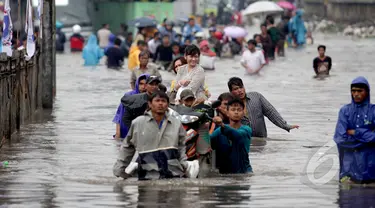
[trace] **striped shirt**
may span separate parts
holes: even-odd
[[[287,131],[289,131],[291,128],[272,105],[264,96],[257,92],[250,92],[246,94],[246,101],[245,105],[246,109],[246,115],[249,119],[250,125],[252,129],[252,137],[267,137],[267,131],[265,122],[264,117],[265,116],[273,123],[277,126]]]

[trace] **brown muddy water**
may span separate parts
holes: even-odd
[[[270,138],[266,146],[250,153],[250,158],[254,171],[254,176],[217,176],[205,179],[144,182],[140,183],[134,180],[125,181],[115,178],[112,174],[112,167],[115,161],[118,147],[111,138],[116,126],[111,122],[122,95],[129,90],[129,72],[109,70],[102,66],[94,68],[83,68],[81,54],[65,54],[57,56],[57,95],[54,109],[50,112],[45,112],[33,124],[25,125],[12,142],[1,149],[0,161],[10,161],[9,167],[0,169],[0,207],[355,207],[370,207],[375,204],[375,189],[359,187],[340,187],[337,178],[338,163],[335,145],[331,142],[339,107],[350,101],[349,86],[352,79],[360,75],[366,76],[370,83],[375,82],[373,40],[352,40],[347,38],[321,35],[316,37],[316,45],[297,50],[288,49],[286,59],[279,59],[265,68],[260,76],[246,76],[239,64],[239,58],[232,60],[219,60],[216,71],[206,71],[207,84],[214,98],[228,90],[226,83],[230,76],[239,76],[243,78],[247,91],[255,90],[262,93],[280,112],[290,124],[299,124],[301,128],[290,133],[283,131],[267,121]],[[316,50],[317,44],[327,44],[327,53],[333,60],[332,76],[323,80],[313,79],[312,60],[317,54]],[[168,85],[174,76],[169,73],[163,72],[164,83]]]

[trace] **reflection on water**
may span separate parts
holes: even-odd
[[[57,56],[57,95],[53,112],[45,112],[36,118],[32,124],[23,126],[22,131],[16,135],[12,143],[0,150],[0,161],[9,160],[11,165],[7,168],[0,168],[0,206],[11,207],[218,207],[338,207],[370,207],[375,191],[371,188],[339,189],[337,179],[333,178],[327,183],[318,185],[302,181],[306,165],[310,163],[310,157],[315,154],[319,155],[322,147],[331,150],[330,154],[335,154],[335,150],[327,144],[332,138],[338,111],[341,105],[350,102],[349,85],[352,79],[360,74],[366,76],[370,82],[375,79],[373,71],[372,40],[351,41],[341,38],[316,36],[316,43],[327,45],[327,53],[333,60],[332,76],[320,81],[313,79],[312,59],[317,55],[316,46],[307,47],[297,51],[289,50],[286,58],[280,59],[266,67],[260,76],[247,76],[238,64],[238,60],[220,60],[215,71],[206,71],[206,81],[214,98],[228,90],[226,84],[229,77],[238,76],[243,78],[247,91],[257,91],[262,93],[280,112],[290,124],[298,124],[302,127],[289,133],[279,129],[267,121],[267,125],[270,138],[265,147],[254,147],[250,154],[250,158],[254,171],[254,176],[215,176],[207,179],[162,181],[141,183],[131,179],[126,181],[113,177],[112,170],[118,148],[111,138],[115,128],[111,122],[121,97],[129,88],[129,70],[118,71],[106,69],[102,66],[94,68],[83,68],[80,54],[65,54]],[[320,177],[332,167],[337,168],[335,163],[321,164],[314,173]],[[173,78],[173,74],[162,72],[166,86]]]
[[[370,208],[375,206],[374,187],[362,187],[354,186],[350,187],[349,186],[345,187],[341,187],[341,188],[338,193],[339,193],[339,197],[337,201],[337,205],[338,204],[340,208],[348,208],[357,207]]]

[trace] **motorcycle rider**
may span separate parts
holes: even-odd
[[[209,124],[208,122],[201,125],[198,129],[193,129],[200,135],[196,141],[195,151],[199,156],[199,162],[200,170],[199,176],[202,177],[207,174],[209,169],[210,169],[208,165],[211,164],[211,149],[209,139],[210,141],[209,130]],[[202,99],[196,99],[192,90],[188,89],[184,89],[180,95],[180,104],[172,107],[175,111],[182,115],[191,113],[195,111],[194,107],[196,107],[200,104],[206,100]],[[199,106],[198,109],[199,111]]]
[[[143,115],[136,118],[132,123],[128,134],[121,147],[119,156],[113,168],[114,175],[125,179],[130,176],[125,172],[128,165],[129,166],[134,155],[138,153],[138,180],[161,179],[189,176],[187,177],[196,177],[198,170],[194,175],[192,169],[199,169],[197,160],[189,163],[186,159],[185,148],[184,142],[186,137],[186,132],[178,119],[170,115],[168,110],[169,98],[167,94],[161,91],[156,91],[148,98],[148,105],[150,109]]]

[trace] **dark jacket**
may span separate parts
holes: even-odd
[[[123,117],[123,121],[126,126],[130,127],[133,120],[139,116],[143,115],[146,111],[148,108],[148,94],[146,93],[140,93],[142,94],[138,94],[130,96],[123,96],[121,100],[122,105],[124,106],[125,112]]]
[[[56,40],[55,45],[56,43],[56,51],[60,52],[64,52],[64,48],[65,48],[64,46],[66,41],[66,37],[64,32],[63,32],[59,29],[57,29],[56,34]]]

